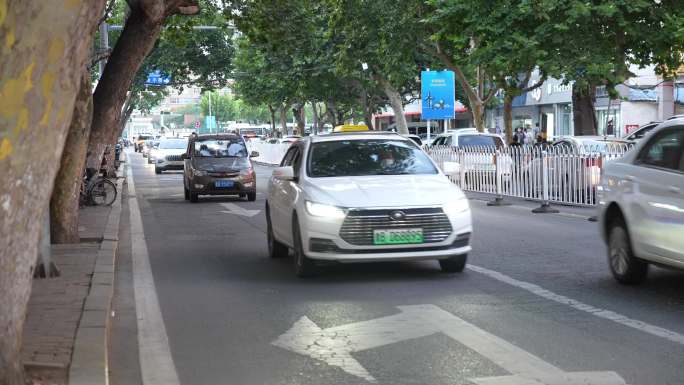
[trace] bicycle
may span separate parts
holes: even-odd
[[[94,175],[86,170],[80,190],[80,202],[85,205],[109,206],[114,202],[118,193],[116,186],[113,182],[100,175]]]

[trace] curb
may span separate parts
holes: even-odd
[[[118,235],[122,209],[123,182],[126,178],[119,178],[116,183],[118,193],[115,201],[112,205],[96,260],[92,278],[90,290],[85,300],[83,312],[77,328],[71,364],[69,368],[68,385],[105,385],[109,383],[108,362],[108,351],[111,305],[114,289],[114,280],[116,256],[118,248]]]

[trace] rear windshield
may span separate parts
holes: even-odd
[[[503,142],[501,138],[496,136],[480,135],[459,135],[458,138],[458,147],[494,147],[499,148],[503,147]]]
[[[138,140],[146,140],[153,139],[153,136],[151,135],[139,135],[138,138]]]
[[[219,139],[208,139],[195,141],[194,146],[194,151],[193,155],[196,157],[212,157],[216,158],[225,157],[247,157],[248,153],[243,140],[239,137],[233,137],[235,138]]]
[[[187,146],[187,140],[185,139],[166,139],[168,140],[164,140],[160,141],[159,146],[160,149],[185,149]]]

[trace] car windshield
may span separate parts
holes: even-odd
[[[187,146],[187,140],[183,139],[166,139],[168,140],[164,140],[160,141],[158,148],[161,149],[185,149]]]
[[[499,148],[503,147],[503,142],[501,138],[495,136],[481,135],[462,135],[458,137],[458,147],[494,147]]]
[[[640,139],[642,138],[656,127],[656,125],[651,125],[653,126],[647,126],[640,129],[635,132],[627,137],[628,140],[635,140]]]
[[[331,177],[381,175],[421,174],[437,174],[437,170],[425,153],[409,140],[341,140],[315,143],[311,145],[307,172],[310,177]]]
[[[208,139],[194,142],[194,156],[203,157],[247,157],[248,153],[244,143],[240,138],[236,137],[235,138],[217,139]]]

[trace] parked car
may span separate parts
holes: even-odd
[[[453,160],[457,163],[465,178],[466,188],[470,188],[471,182],[478,181],[478,183],[491,184],[496,183],[496,164],[497,160],[504,183],[511,178],[512,160],[509,154],[504,153],[495,158],[496,151],[506,149],[506,145],[501,135],[489,133],[480,133],[474,128],[453,129],[438,136],[432,143],[432,147],[445,147],[461,150],[457,159],[455,151]]]
[[[155,166],[155,173],[160,174],[165,171],[170,170],[182,170],[184,167],[182,156],[187,150],[188,140],[185,138],[170,138],[166,139],[161,139],[158,144],[150,153],[149,158]]]
[[[197,203],[199,195],[236,195],[254,202],[256,198],[256,176],[250,158],[259,156],[258,152],[253,151],[249,154],[242,136],[236,134],[205,134],[190,136],[186,152],[183,156],[184,162],[184,191],[185,199]]]
[[[642,126],[630,133],[624,136],[623,140],[634,143],[640,140],[648,134],[662,122],[652,122]]]
[[[469,203],[462,191],[447,178],[427,155],[414,142],[395,133],[366,131],[368,132],[346,132],[306,137],[290,147],[270,180],[266,208],[268,248],[271,258],[284,257],[293,248],[295,271],[298,276],[307,276],[315,273],[317,263],[327,261],[347,262],[416,260],[431,259],[439,260],[442,270],[449,272],[461,272],[466,264],[472,227]]]
[[[605,165],[599,192],[599,218],[601,233],[608,247],[608,263],[613,276],[619,283],[634,284],[645,281],[650,263],[684,269],[684,118],[665,121],[655,129],[622,158]]]
[[[423,145],[423,141],[421,140],[420,136],[412,134],[408,134],[410,135],[405,135],[405,137],[409,138],[419,146],[421,146]]]

